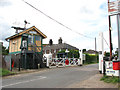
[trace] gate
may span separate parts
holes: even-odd
[[[47,60],[48,63],[50,63],[46,66],[50,67],[54,67],[52,66],[57,67],[62,67],[71,66],[75,66],[80,65],[80,59],[76,58],[52,58],[51,60]]]

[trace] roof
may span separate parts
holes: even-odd
[[[44,34],[38,29],[34,26],[31,27],[19,33],[9,37],[4,40],[6,40],[14,38],[23,34],[31,30],[35,30],[37,32],[42,36],[44,37],[42,38],[46,38],[48,37]]]
[[[73,46],[66,43],[61,43],[63,44],[58,44],[48,45],[43,48],[43,50],[47,50],[56,49],[68,49],[66,48],[71,49],[79,50],[79,49]]]

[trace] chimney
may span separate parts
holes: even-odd
[[[62,44],[62,38],[60,37],[59,41],[58,39],[58,44]]]
[[[53,45],[53,42],[51,38],[49,41],[49,45]]]

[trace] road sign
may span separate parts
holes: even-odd
[[[116,1],[108,2],[108,11],[109,15],[115,15],[120,13],[120,0],[118,0]]]

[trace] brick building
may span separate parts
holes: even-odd
[[[79,50],[79,49],[71,45],[66,43],[62,43],[62,39],[61,37],[58,41],[58,44],[53,44],[52,38],[51,40],[50,38],[49,44],[45,45],[43,48],[43,54],[50,54],[51,53],[53,58],[55,58],[57,54],[60,50],[64,50],[68,49],[73,50]]]

